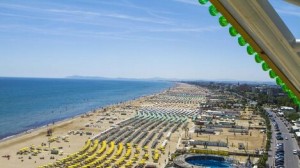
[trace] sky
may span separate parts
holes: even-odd
[[[261,69],[260,65],[255,63],[253,57],[247,55],[246,48],[238,46],[237,39],[229,36],[228,28],[221,28],[218,23],[218,18],[210,16],[208,12],[208,5],[202,6],[195,0],[86,0],[0,0],[0,77],[36,77],[61,78],[74,75],[90,76],[134,78],[150,78],[155,77],[185,79],[220,80],[270,81],[268,74]],[[296,37],[300,37],[300,8],[286,3],[280,0],[270,0],[271,3]]]

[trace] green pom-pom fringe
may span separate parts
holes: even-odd
[[[209,13],[213,16],[217,16],[219,12],[215,7],[216,6],[212,5],[209,7]]]
[[[205,5],[208,1],[209,0],[199,0],[199,2],[201,5]]]
[[[241,36],[239,37],[238,38],[238,42],[240,46],[245,46],[247,43],[243,37]]]
[[[229,24],[227,20],[224,16],[220,16],[219,20],[219,24],[223,27],[227,26]]]
[[[247,52],[249,55],[253,55],[255,52],[253,48],[253,46],[252,48],[249,44],[247,47]]]

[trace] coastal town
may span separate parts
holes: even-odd
[[[11,139],[3,140],[0,144],[1,164],[8,168],[20,165],[25,168],[34,167],[44,168],[61,167],[73,168],[80,167],[191,167],[189,163],[193,161],[196,156],[210,156],[223,161],[232,167],[253,167],[258,165],[270,147],[270,122],[266,121],[263,110],[258,107],[258,102],[230,90],[241,85],[233,85],[182,83],[176,83],[173,87],[160,93],[95,110],[74,118],[46,126],[20,135]],[[290,121],[295,124],[292,128],[296,135],[299,135],[298,121]],[[288,115],[286,111],[276,110],[276,115]],[[251,95],[262,88],[255,86]],[[268,88],[266,92],[272,92]],[[292,109],[296,112],[291,106],[288,110]]]

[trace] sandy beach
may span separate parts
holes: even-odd
[[[111,126],[134,116],[141,107],[150,107],[154,106],[150,100],[166,92],[159,93],[161,94],[147,96],[134,100],[114,105],[101,109],[96,110],[76,117],[55,123],[54,125],[50,124],[46,126],[32,130],[26,132],[3,140],[0,143],[0,156],[10,156],[8,157],[0,157],[1,165],[8,168],[17,167],[36,167],[50,163],[65,157],[80,150],[84,145],[87,140],[92,138],[96,135],[112,127]],[[40,151],[36,155],[31,152],[27,154],[17,155],[17,152],[25,148],[31,148]],[[56,155],[52,155],[50,151],[54,148],[59,149],[60,154]],[[51,137],[47,135],[47,130],[52,128],[53,132]],[[49,143],[50,139],[55,139],[55,141]],[[175,137],[179,135],[171,135]],[[106,118],[103,121],[102,118]]]
[[[163,167],[167,164],[170,157],[176,150],[185,149],[184,142],[193,140],[224,141],[227,137],[229,146],[225,148],[213,147],[209,147],[209,150],[224,150],[232,152],[239,152],[238,147],[239,143],[247,144],[247,150],[252,152],[264,146],[264,135],[260,133],[259,129],[251,130],[251,135],[235,135],[227,129],[212,135],[208,134],[203,134],[199,135],[195,133],[196,124],[191,121],[204,113],[199,112],[200,104],[207,103],[207,97],[212,93],[207,89],[182,83],[178,83],[172,88],[157,94],[143,97],[130,101],[95,110],[91,112],[63,121],[34,130],[0,142],[0,157],[1,166],[7,168],[22,167],[26,168],[39,167],[84,167],[84,165],[90,165],[90,167],[129,167],[149,165],[154,165],[157,167]],[[241,118],[251,116],[253,122],[252,126],[259,127],[258,123],[262,120],[259,116],[252,116],[251,108],[244,111],[240,110]],[[241,126],[248,126],[248,120],[236,120],[235,122]],[[238,156],[233,157],[241,162],[245,162],[248,157]],[[47,130],[52,129],[52,135],[47,137]],[[258,159],[252,158],[253,162]],[[188,133],[185,131],[188,127]]]
[[[25,132],[15,136],[8,139],[5,139],[0,142],[0,156],[10,155],[10,158],[2,157],[0,158],[2,166],[7,168],[14,167],[20,167],[22,164],[22,167],[37,167],[54,161],[54,160],[62,158],[67,155],[73,153],[77,151],[83,146],[85,141],[99,133],[104,131],[112,125],[135,115],[137,108],[148,98],[146,97],[139,98],[141,99],[126,102],[124,103],[111,106],[91,112],[69,119],[46,126]],[[63,153],[62,155],[55,155],[53,160],[49,158],[51,157],[50,151],[44,151],[49,149],[49,145],[48,141],[50,137],[46,135],[49,128],[53,130],[52,138],[59,137],[57,141],[50,143],[50,148],[60,148]],[[16,155],[19,150],[26,147],[32,147],[30,146],[40,147],[43,149],[41,153],[36,156],[26,155]],[[111,116],[111,119],[99,122],[98,123],[96,119],[107,115]],[[76,131],[83,133],[74,135],[72,134],[68,134],[69,131]],[[68,142],[62,140],[62,137],[68,137]],[[121,112],[125,112],[127,115],[121,115]],[[43,142],[47,146],[41,146]],[[85,126],[90,123],[89,127]]]

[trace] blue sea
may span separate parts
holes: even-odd
[[[2,139],[19,133],[51,123],[91,111],[95,109],[122,102],[140,97],[160,92],[171,87],[173,84],[169,82],[143,81],[129,81],[107,80],[52,79],[24,78],[0,78],[0,139]]]

